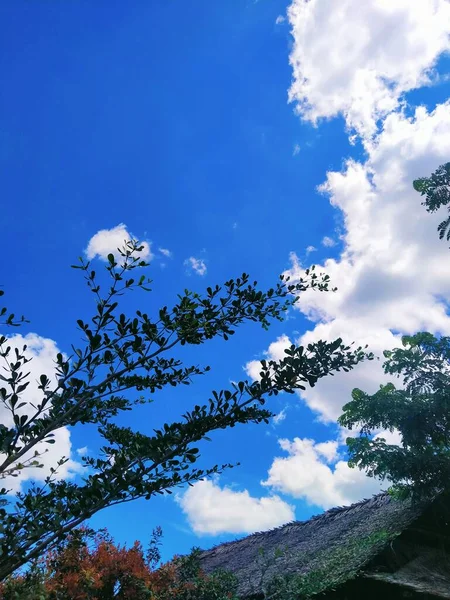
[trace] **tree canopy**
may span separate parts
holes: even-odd
[[[132,291],[150,292],[151,281],[142,272],[148,265],[139,258],[142,248],[137,241],[130,241],[115,255],[109,254],[104,273],[98,275],[90,262],[83,259],[74,267],[82,273],[94,300],[95,310],[92,318],[76,320],[83,339],[73,344],[69,357],[60,352],[56,358],[56,379],[45,373],[40,375],[35,396],[30,402],[24,396],[31,381],[26,368],[30,359],[26,347],[14,349],[6,336],[0,337],[0,353],[4,366],[0,399],[4,409],[0,429],[0,478],[16,477],[22,470],[39,468],[45,445],[53,442],[54,432],[63,427],[94,425],[103,444],[96,455],[82,457],[83,473],[76,481],[58,480],[58,470],[69,458],[61,456],[42,485],[33,484],[13,497],[5,486],[0,493],[0,580],[62,539],[74,528],[105,507],[169,492],[174,487],[193,483],[233,465],[212,465],[204,470],[194,466],[200,454],[198,443],[207,439],[210,432],[239,424],[267,422],[272,413],[264,407],[267,397],[315,385],[319,379],[342,369],[347,370],[368,356],[363,349],[344,345],[340,339],[287,349],[281,361],[261,361],[260,379],[254,382],[240,381],[230,388],[212,392],[203,403],[194,405],[176,420],[152,432],[143,433],[118,424],[116,417],[140,404],[150,402],[160,389],[192,384],[195,378],[206,373],[210,367],[185,364],[175,353],[183,345],[197,346],[215,338],[229,339],[239,325],[249,321],[258,322],[266,329],[274,318],[280,320],[305,289],[328,290],[328,276],[318,276],[313,269],[306,271],[304,279],[295,283],[283,278],[272,289],[260,290],[247,274],[207,290],[203,295],[185,290],[173,307],[163,306],[151,316],[140,309],[128,316],[118,308],[122,296]],[[5,309],[0,310],[6,326],[16,326],[23,322]]]
[[[450,489],[450,337],[438,338],[429,333],[420,333],[402,338],[403,347],[385,352],[384,372],[401,379],[399,387],[391,383],[382,386],[375,394],[369,394],[359,389],[353,390],[352,401],[343,406],[343,413],[339,420],[341,425],[350,429],[358,428],[360,433],[358,437],[347,439],[350,458],[349,464],[363,469],[370,475],[389,481],[399,490],[424,495],[430,495]],[[399,444],[389,444],[384,437],[373,436],[379,429],[399,433],[401,440]]]

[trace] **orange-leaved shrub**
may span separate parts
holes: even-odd
[[[236,581],[229,573],[219,573],[204,575],[199,566],[197,549],[186,557],[176,557],[169,562],[159,566],[160,558],[159,547],[160,529],[155,530],[147,552],[139,541],[129,548],[115,544],[112,539],[104,530],[95,533],[83,527],[71,533],[69,537],[21,574],[12,576],[0,584],[0,600],[235,600]]]

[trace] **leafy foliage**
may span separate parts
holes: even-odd
[[[138,541],[129,549],[115,545],[109,535],[104,531],[96,533],[86,529],[77,529],[72,532],[65,542],[61,543],[23,575],[15,575],[8,578],[0,587],[0,599],[5,600],[117,600],[233,600],[236,582],[232,575],[219,572],[210,576],[204,575],[200,569],[197,550],[185,557],[175,557],[172,561],[157,568],[160,558],[159,551],[160,529],[155,530],[146,553]]]
[[[450,162],[442,165],[429,177],[419,178],[413,182],[414,189],[425,196],[425,200],[422,204],[426,206],[426,210],[431,213],[436,211],[443,206],[447,206],[450,201]],[[450,216],[439,224],[438,229],[440,239],[445,238],[450,241]],[[450,211],[450,207],[447,209]]]
[[[232,465],[213,466],[205,470],[194,467],[200,452],[197,444],[207,438],[209,432],[251,422],[267,422],[272,413],[263,407],[267,397],[312,386],[322,377],[342,369],[347,370],[368,356],[363,349],[343,345],[341,340],[311,344],[306,348],[292,346],[281,361],[262,361],[259,382],[240,381],[230,389],[214,391],[204,404],[196,405],[177,420],[148,435],[117,424],[115,417],[137,405],[153,401],[151,395],[163,388],[189,384],[209,370],[209,366],[187,365],[173,354],[183,345],[201,345],[213,338],[230,339],[238,326],[248,321],[258,322],[266,329],[272,319],[281,320],[301,292],[309,288],[325,292],[328,288],[328,276],[317,276],[313,268],[306,271],[305,279],[292,283],[282,278],[274,288],[262,292],[247,275],[207,290],[204,295],[185,290],[173,308],[163,307],[152,317],[140,310],[129,316],[119,310],[119,301],[123,295],[136,290],[149,292],[151,281],[136,272],[148,265],[140,259],[141,245],[131,240],[119,252],[119,257],[109,254],[103,281],[84,258],[74,268],[81,270],[95,303],[95,313],[91,319],[76,321],[83,340],[72,347],[71,356],[58,354],[56,358],[56,383],[45,373],[39,377],[39,397],[28,403],[24,395],[30,382],[27,366],[30,359],[25,349],[12,349],[6,336],[0,336],[0,356],[4,364],[0,400],[9,418],[0,424],[0,477],[15,476],[24,468],[38,468],[45,444],[54,442],[55,431],[62,427],[95,425],[104,444],[97,455],[82,457],[85,470],[80,483],[57,480],[58,470],[69,459],[62,456],[43,485],[32,485],[12,500],[5,488],[0,491],[0,580],[60,541],[72,530],[103,508],[143,497],[147,499],[219,472]],[[2,308],[5,326],[18,325],[15,317]]]
[[[385,373],[401,378],[401,384],[398,388],[392,383],[383,386],[372,396],[356,388],[352,394],[352,401],[344,406],[342,415],[339,420],[340,424],[351,429],[357,427],[361,430],[359,437],[346,439],[350,455],[349,465],[363,469],[371,476],[376,476],[391,482],[398,491],[411,492],[422,495],[428,495],[449,490],[450,474],[450,337],[437,338],[429,333],[420,333],[402,338],[403,347],[384,352],[386,359],[384,366]],[[385,439],[372,436],[379,429],[400,432],[402,440],[400,445],[388,444]]]
[[[164,565],[154,572],[151,585],[154,600],[238,600],[236,595],[237,581],[233,575],[224,571],[218,571],[206,576],[199,567],[199,550],[194,548],[190,555],[183,557],[175,557],[171,562]]]

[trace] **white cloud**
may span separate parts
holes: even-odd
[[[305,119],[314,123],[321,118],[332,118],[342,113],[349,127],[368,139],[376,133],[378,121],[399,107],[402,95],[408,91],[428,84],[436,78],[432,69],[441,53],[449,49],[450,3],[446,0],[338,0],[293,0],[288,12],[294,43],[290,59],[294,77],[289,93],[290,100],[295,102],[298,113]]]
[[[332,247],[336,245],[336,243],[334,239],[328,236],[324,236],[321,243],[322,243],[323,246],[328,247]]]
[[[217,535],[221,533],[250,533],[275,527],[295,519],[294,508],[275,495],[259,498],[252,497],[247,490],[241,491],[235,491],[227,487],[220,487],[217,480],[205,480],[197,482],[182,495],[178,496],[177,501],[186,515],[194,532],[200,535]]]
[[[284,421],[286,418],[286,409],[282,409],[279,413],[274,416],[273,419],[272,418],[274,424],[277,425]]]
[[[326,442],[316,443],[314,447],[317,453],[327,461],[325,462],[331,463],[335,462],[338,456],[338,449],[339,443],[336,441],[328,441]]]
[[[298,155],[300,153],[301,149],[300,145],[297,142],[294,146],[292,154],[294,157]]]
[[[339,259],[329,259],[318,267],[327,272],[339,290],[334,294],[319,294],[306,291],[296,306],[312,319],[352,321],[370,329],[412,332],[425,329],[436,332],[450,333],[450,325],[445,298],[450,296],[450,266],[447,246],[439,240],[436,229],[442,215],[426,213],[419,196],[412,188],[412,179],[429,173],[450,157],[450,103],[444,103],[430,113],[420,107],[412,118],[396,113],[389,116],[375,146],[370,152],[366,164],[348,161],[343,172],[329,172],[323,189],[329,196],[331,204],[342,211],[346,230],[342,238],[344,249]],[[291,274],[302,269],[294,265]]]
[[[161,248],[158,248],[159,252],[165,256],[165,257],[170,258],[174,255],[173,254],[169,249],[163,248],[159,247]]]
[[[296,437],[292,442],[286,439],[279,440],[280,447],[287,453],[288,457],[276,457],[269,470],[267,480],[260,483],[267,487],[325,509],[339,505],[346,505],[372,495],[380,491],[381,485],[380,481],[369,478],[363,473],[357,469],[350,469],[346,461],[340,460],[336,462],[338,443],[333,441],[317,444],[311,439],[301,439]]]
[[[278,15],[275,22],[276,25],[279,25],[285,22],[286,18],[282,15]]]
[[[396,112],[386,118],[384,128],[369,152],[366,163],[347,161],[343,172],[330,172],[322,189],[329,196],[331,205],[343,213],[345,232],[341,237],[344,248],[339,258],[326,260],[318,269],[329,274],[333,285],[339,287],[336,293],[305,292],[295,306],[316,323],[314,330],[303,335],[298,342],[304,344],[321,339],[333,339],[340,336],[345,340],[369,345],[369,349],[381,356],[382,350],[398,346],[400,338],[391,332],[411,333],[422,330],[450,334],[450,319],[447,313],[447,302],[450,292],[450,268],[447,245],[439,240],[436,229],[442,216],[427,214],[418,195],[412,188],[413,178],[431,173],[439,164],[450,159],[450,103],[444,103],[430,113],[420,107],[411,118]],[[360,387],[371,394],[388,379],[381,370],[381,362],[363,363],[348,374],[343,373],[320,381],[314,389],[305,391],[303,395],[308,405],[326,421],[332,421],[339,415],[343,404],[349,400],[352,387]],[[292,268],[286,273],[295,278],[302,275],[302,267],[293,255]]]
[[[313,322],[313,330],[302,335],[297,342],[304,345],[319,339],[331,340],[338,337],[368,346],[381,360],[362,363],[352,371],[323,379],[302,394],[304,400],[323,422],[335,422],[355,386],[373,394],[388,379],[382,369],[382,351],[399,345],[401,334],[424,330],[450,335],[450,319],[447,312],[450,289],[450,265],[447,245],[439,240],[436,229],[443,216],[427,214],[412,186],[413,179],[430,174],[438,165],[450,160],[450,102],[442,103],[429,113],[423,106],[407,113],[401,96],[407,91],[428,84],[438,76],[432,71],[439,56],[450,49],[450,3],[446,0],[372,0],[362,3],[357,0],[294,0],[288,12],[295,39],[291,59],[295,77],[289,95],[302,117],[314,123],[319,119],[343,115],[352,136],[359,134],[367,153],[363,161],[347,160],[341,172],[327,172],[326,181],[320,188],[343,218],[343,231],[339,236],[343,249],[339,257],[325,260],[317,269],[330,275],[336,293],[305,292],[295,306]],[[281,441],[288,458],[275,458],[265,485],[323,507],[352,502],[377,491],[380,485],[357,470],[350,470],[345,461],[338,459],[338,450],[348,432],[341,430],[338,440],[324,447],[311,440]],[[296,254],[291,254],[292,268],[286,273],[295,279],[303,274],[303,268]],[[399,433],[381,433],[391,443],[399,443]],[[259,373],[253,361],[246,366],[249,374],[255,378]]]
[[[306,249],[306,254],[308,255],[313,252],[318,250],[317,249],[315,246],[311,245],[309,245]]]
[[[88,452],[88,447],[86,446],[82,447],[81,447],[76,450],[77,454],[81,457],[86,455]]]
[[[27,468],[20,471],[18,477],[8,476],[0,481],[1,486],[9,489],[13,492],[20,490],[22,483],[27,480],[42,481],[50,474],[51,467],[55,467],[58,460],[64,456],[70,460],[58,470],[57,477],[61,479],[70,478],[82,470],[82,465],[71,458],[72,448],[69,430],[65,427],[55,431],[54,444],[41,443],[34,449],[45,453],[37,459],[45,466],[41,468]],[[24,356],[32,359],[26,366],[26,372],[31,373],[28,379],[30,383],[28,387],[21,395],[22,401],[35,403],[42,396],[38,389],[38,379],[41,374],[45,374],[52,382],[56,384],[55,359],[59,349],[53,340],[31,333],[24,336],[19,334],[9,337],[7,343],[12,349],[16,348],[21,352],[24,345],[28,346]],[[11,412],[0,403],[0,422],[9,427],[12,423]],[[16,412],[20,414],[33,415],[34,411],[29,404]],[[20,461],[24,462],[34,454],[34,450],[29,455],[25,455]]]
[[[119,256],[117,250],[118,248],[122,248],[124,244],[135,237],[127,230],[126,225],[122,223],[111,229],[106,229],[100,230],[89,240],[88,245],[85,251],[88,259],[92,259],[96,257],[106,261],[108,254],[112,253],[115,257]],[[145,241],[142,243],[143,249],[140,254],[141,259],[148,261],[152,259],[152,255],[149,243]]]
[[[204,260],[202,259],[198,259],[194,257],[190,257],[184,261],[184,263],[188,268],[190,270],[201,276],[205,275],[207,271],[207,267]]]

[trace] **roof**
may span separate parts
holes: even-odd
[[[393,573],[384,573],[380,572],[368,573],[365,575],[369,579],[381,581],[400,586],[404,589],[408,589],[421,594],[426,594],[432,597],[450,599],[450,560],[446,554],[442,552],[441,548],[436,549],[428,548],[411,561],[401,567]]]
[[[222,544],[201,553],[200,558],[201,567],[207,573],[222,569],[232,573],[238,578],[238,595],[243,598],[259,595],[278,576],[282,575],[283,582],[278,581],[276,585],[295,585],[296,590],[306,595],[312,595],[334,587],[353,577],[393,539],[409,526],[424,511],[424,505],[407,500],[396,500],[385,492],[370,499],[345,507],[334,508],[305,522],[293,522],[269,531],[256,533],[239,540]]]

